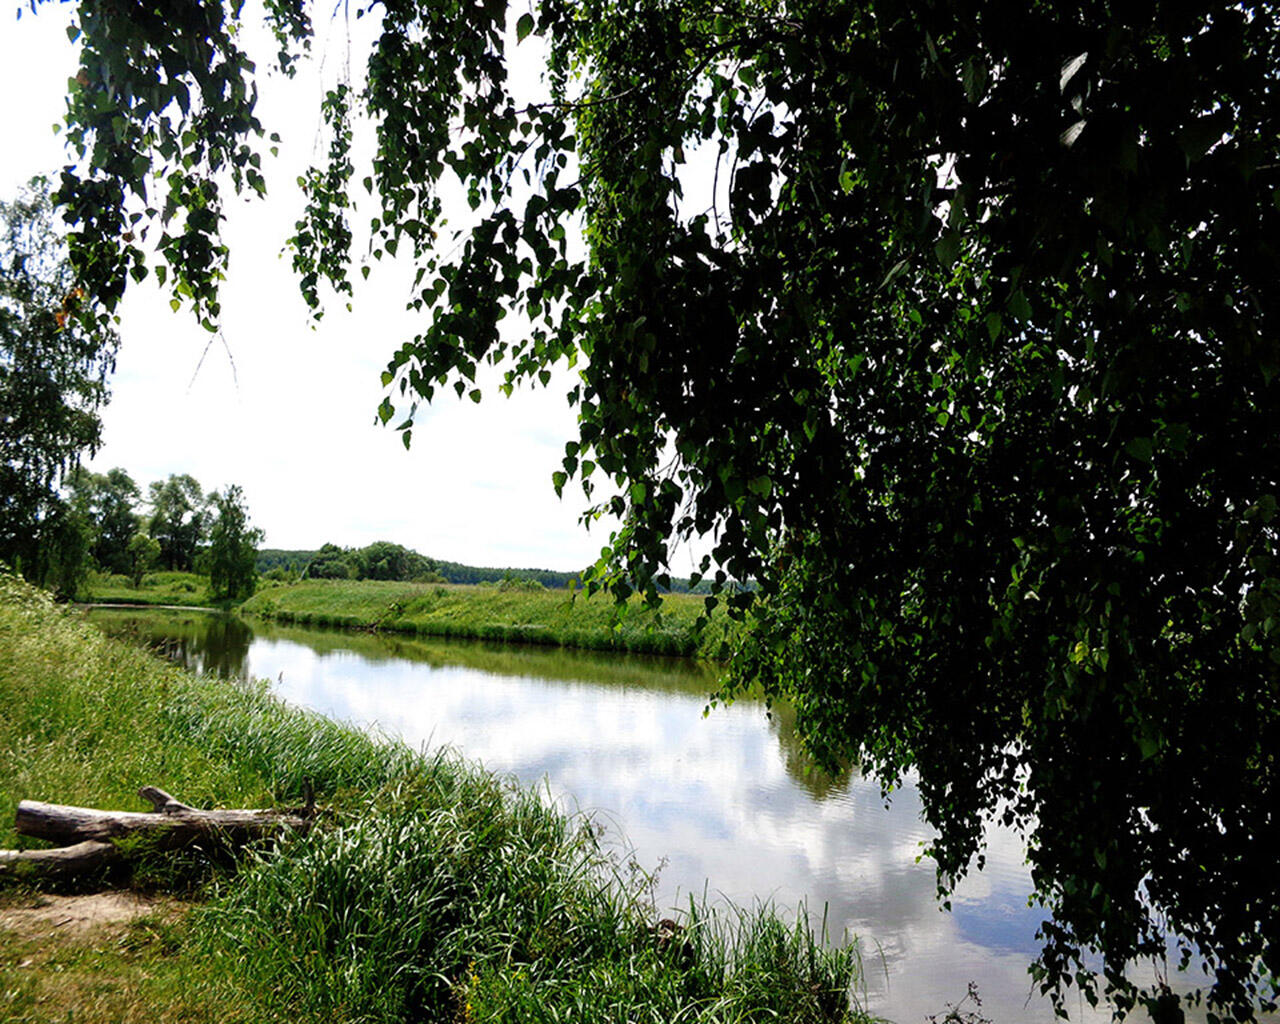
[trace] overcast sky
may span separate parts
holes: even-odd
[[[332,76],[345,58],[347,43],[342,28],[321,25],[316,47],[320,62],[291,83],[275,76],[263,82],[259,112],[266,126],[284,136],[281,160],[267,171],[268,200],[233,201],[228,234],[233,260],[223,296],[223,335],[212,343],[187,312],[172,313],[167,297],[148,287],[131,290],[122,312],[122,344],[104,421],[104,446],[88,465],[98,472],[121,466],[143,487],[172,473],[190,473],[208,490],[238,483],[245,491],[253,521],[266,531],[266,547],[313,548],[326,541],[355,546],[385,538],[435,557],[473,564],[576,569],[596,558],[609,533],[601,522],[589,532],[577,522],[585,504],[579,491],[557,500],[550,482],[566,441],[576,437],[576,417],[564,398],[569,377],[554,379],[550,388],[503,399],[491,384],[480,406],[448,395],[418,417],[412,451],[405,451],[396,432],[373,425],[383,391],[378,377],[394,349],[415,331],[403,307],[410,275],[394,267],[358,288],[352,315],[335,301],[317,328],[309,320],[281,246],[303,205],[293,180],[318,151],[314,97],[320,76]],[[53,126],[63,116],[66,79],[76,72],[76,52],[65,34],[73,5],[49,3],[35,16],[0,19],[0,93],[3,97],[0,194],[9,199],[34,174],[54,175],[67,160]]]

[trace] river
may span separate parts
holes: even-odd
[[[962,999],[971,980],[982,996],[981,1014],[996,1023],[1053,1021],[1049,1001],[1033,994],[1027,970],[1042,912],[1027,905],[1030,888],[1021,839],[1005,829],[989,831],[986,867],[965,880],[946,913],[936,900],[934,870],[920,854],[931,833],[921,820],[918,794],[909,783],[884,801],[877,786],[852,773],[834,779],[810,767],[797,745],[785,707],[767,715],[763,703],[744,700],[703,713],[716,677],[690,661],[513,646],[438,641],[288,627],[198,611],[145,611],[98,608],[89,616],[110,633],[133,637],[195,670],[225,678],[266,678],[283,699],[426,749],[449,745],[492,769],[543,787],[566,808],[589,813],[608,826],[620,858],[653,873],[658,911],[686,902],[690,894],[744,906],[763,900],[792,912],[805,900],[811,919],[837,941],[856,937],[864,962],[863,1005],[899,1024],[917,1024]],[[1107,1019],[1073,998],[1071,1020]]]

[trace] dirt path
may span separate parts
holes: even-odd
[[[0,931],[15,933],[22,940],[77,938],[102,928],[127,924],[138,918],[159,913],[166,914],[173,912],[178,906],[173,900],[162,900],[121,890],[81,895],[35,894],[0,906]]]

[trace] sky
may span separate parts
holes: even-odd
[[[317,58],[292,82],[275,75],[260,82],[259,117],[284,137],[280,159],[266,167],[268,199],[232,201],[226,234],[233,256],[223,295],[223,333],[213,338],[153,287],[133,287],[121,309],[121,343],[109,404],[102,412],[104,444],[86,464],[97,472],[123,467],[142,488],[173,473],[188,473],[209,490],[242,486],[253,524],[264,529],[266,547],[311,549],[328,542],[351,547],[388,539],[437,558],[478,565],[578,569],[595,559],[609,536],[604,520],[587,529],[578,520],[587,502],[571,488],[558,500],[550,483],[567,441],[576,438],[576,416],[564,397],[572,382],[566,370],[547,387],[502,398],[491,381],[479,406],[448,393],[418,415],[412,449],[406,452],[396,431],[375,425],[375,411],[384,394],[379,378],[393,350],[416,331],[404,307],[411,276],[404,266],[380,267],[366,284],[358,281],[351,314],[333,300],[319,325],[311,322],[282,247],[303,206],[295,177],[322,152],[315,99],[320,85],[347,59],[348,41],[341,25],[318,25]],[[68,159],[53,127],[63,117],[66,80],[76,72],[77,55],[65,32],[75,5],[46,3],[36,15],[0,18],[0,138],[0,196],[10,199],[33,174],[55,175]],[[358,41],[351,48],[352,65],[359,65]]]

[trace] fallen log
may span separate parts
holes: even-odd
[[[43,874],[64,875],[88,872],[119,860],[122,852],[114,841],[146,836],[151,847],[169,850],[189,846],[235,846],[288,831],[304,831],[310,826],[314,805],[310,799],[304,812],[246,809],[202,810],[188,806],[157,787],[143,787],[138,793],[155,808],[150,812],[116,811],[24,800],[18,805],[14,827],[19,834],[49,841],[62,848],[49,850],[0,851],[0,873],[22,870],[18,865],[30,865],[29,870]]]
[[[121,860],[120,850],[113,843],[94,840],[90,840],[65,847],[36,850],[0,850],[0,874],[16,874],[24,870],[45,877],[81,876],[112,866]]]
[[[157,787],[143,787],[138,794],[153,804],[153,812],[114,811],[25,800],[18,804],[15,826],[17,833],[63,845],[91,840],[106,841],[146,834],[156,836],[165,846],[181,846],[213,837],[236,845],[286,830],[306,830],[310,818],[291,812],[249,809],[202,810],[187,806]]]

